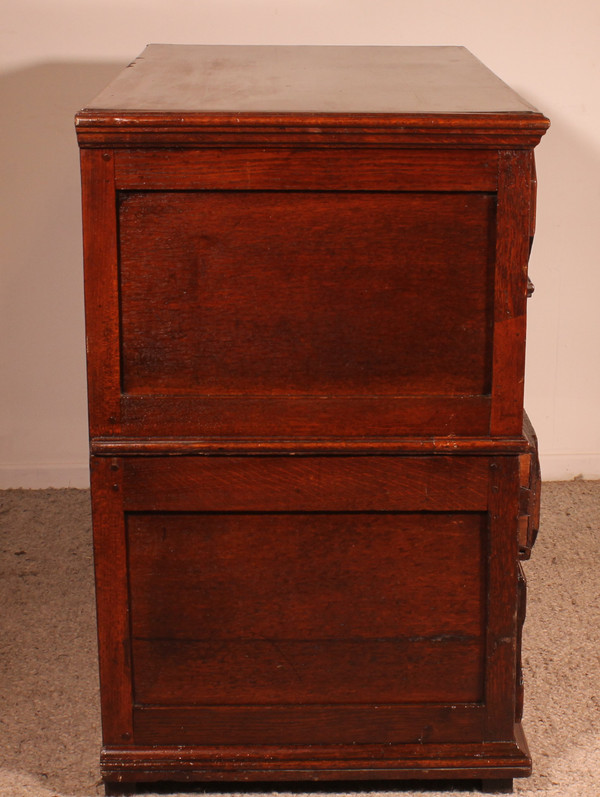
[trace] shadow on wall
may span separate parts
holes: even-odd
[[[74,126],[74,113],[89,102],[124,65],[120,64],[46,63],[0,75],[0,105],[3,113],[0,146],[1,179],[0,184],[0,254],[3,306],[0,315],[0,353],[4,381],[0,421],[1,466],[5,468],[31,463],[87,463],[86,405],[79,158]],[[85,464],[81,478],[87,479]]]
[[[72,264],[64,253],[76,253],[77,272],[81,264],[81,224],[78,152],[74,126],[74,114],[92,99],[122,68],[122,64],[73,64],[40,65],[0,76],[0,106],[3,110],[2,133],[0,148],[3,176],[0,188],[4,219],[14,250],[14,257],[6,263],[17,262],[32,268],[28,273],[30,277],[43,278],[43,262],[30,256],[34,253],[44,253],[43,261],[52,267],[52,277],[62,279]],[[12,294],[13,301],[21,298]],[[41,293],[46,301],[48,295]]]

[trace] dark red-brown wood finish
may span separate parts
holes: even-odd
[[[531,769],[522,728],[521,629],[525,613],[525,579],[518,560],[530,555],[539,519],[539,470],[535,435],[523,412],[527,264],[536,214],[533,151],[549,122],[462,48],[216,47],[153,45],[76,118],[82,168],[91,466],[103,729],[102,771],[108,794],[156,780],[305,780],[474,778],[499,791]]]

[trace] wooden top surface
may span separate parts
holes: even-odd
[[[217,46],[152,44],[84,109],[85,113],[130,113],[301,114],[415,115],[420,114],[538,114],[535,108],[520,97],[463,47],[281,46]]]

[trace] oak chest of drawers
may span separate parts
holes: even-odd
[[[518,560],[530,551],[537,522],[538,471],[535,438],[522,411],[528,260],[534,222],[535,178],[533,151],[549,122],[460,47],[217,47],[152,45],[76,118],[82,168],[92,490],[104,745],[100,764],[109,792],[156,780],[267,780],[477,778],[492,787],[529,773],[531,764],[521,727],[520,632],[524,611],[524,581]]]

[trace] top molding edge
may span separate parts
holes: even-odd
[[[537,145],[549,126],[549,120],[539,112],[515,113],[451,114],[284,114],[183,113],[110,112],[84,109],[74,117],[80,146],[187,146],[277,143],[282,145],[330,143],[378,146],[444,145],[531,148]]]

